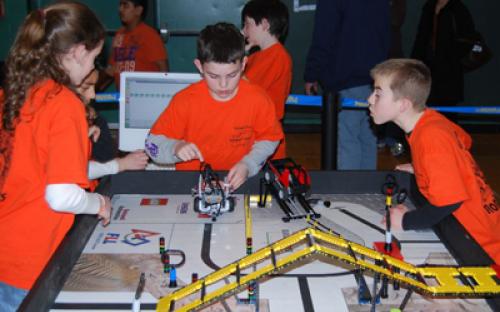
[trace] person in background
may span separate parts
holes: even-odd
[[[97,214],[106,225],[110,219],[111,205],[108,197],[84,191],[89,185],[87,173],[89,151],[87,122],[84,105],[74,90],[94,68],[94,60],[101,51],[105,34],[104,28],[93,12],[81,3],[62,2],[29,13],[20,28],[6,61],[6,76],[3,92],[0,96],[1,113],[0,154],[0,306],[10,311],[16,310],[73,224],[74,214]]]
[[[119,9],[120,19],[123,25],[117,32],[113,39],[110,58],[109,57],[108,66],[99,84],[99,90],[103,90],[110,80],[105,77],[113,77],[117,91],[120,87],[120,73],[124,71],[143,71],[168,72],[168,58],[167,51],[158,32],[143,21],[146,16],[148,0],[120,0]]]
[[[128,170],[144,170],[149,159],[142,149],[128,154],[126,156],[109,160],[104,162],[93,158],[89,161],[89,166],[88,175],[89,179],[94,180],[106,175],[114,174]],[[86,105],[89,105],[92,100],[95,99],[95,86],[98,80],[98,76],[99,74],[97,70],[93,70],[85,79],[81,85],[77,89],[83,100]],[[96,148],[96,144],[103,138],[103,125],[99,123],[95,123],[96,118],[96,114],[92,107],[88,106],[90,111],[89,114],[91,115],[89,119],[94,120],[94,124],[91,128],[90,135],[93,144],[92,153],[93,156]],[[105,129],[110,137],[105,140],[109,144],[113,144],[106,122],[104,123]]]
[[[99,69],[94,69],[85,79],[82,84],[78,87],[78,91],[86,105],[87,113],[87,118],[89,123],[90,131],[93,135],[91,155],[91,159],[100,162],[107,162],[114,159],[117,152],[115,147],[115,143],[113,139],[107,122],[103,117],[99,115],[94,106],[95,102],[95,91],[99,76]]]
[[[475,33],[475,27],[471,14],[461,0],[428,0],[423,6],[411,57],[422,61],[430,68],[432,76],[432,81],[431,92],[427,103],[432,106],[455,106],[464,100],[464,72],[460,59],[466,54],[463,50],[459,48],[459,44],[456,39],[462,37],[472,37]]]
[[[287,7],[280,0],[252,0],[247,2],[242,11],[243,33],[246,39],[247,44],[246,49],[248,51],[257,48],[259,50],[249,55],[244,76],[251,82],[263,87],[274,102],[277,119],[282,123],[285,111],[285,103],[290,91],[292,76],[292,59],[282,43],[288,31],[288,26],[289,16]],[[281,159],[286,157],[286,148],[285,139],[283,139],[277,149],[272,158],[277,159]]]
[[[400,58],[404,57],[402,41],[402,34],[401,29],[405,21],[406,13],[406,0],[390,0],[391,16],[391,41],[388,58]],[[377,144],[378,148],[389,147],[394,155],[397,156],[401,155],[404,151],[402,143],[404,140],[404,134],[398,126],[391,122],[384,124],[377,127],[378,140]],[[398,144],[401,146],[399,149],[395,146]]]
[[[339,93],[340,97],[364,102],[371,93],[371,79],[369,73],[370,69],[378,63],[387,59],[390,45],[390,12],[389,1],[381,0],[318,0],[317,3],[313,36],[307,59],[304,76],[306,94],[317,94],[319,83],[325,93]],[[375,170],[377,163],[377,154],[376,137],[370,123],[370,119],[366,110],[354,109],[342,109],[338,116],[338,145],[337,170]]]

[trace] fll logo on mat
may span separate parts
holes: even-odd
[[[150,242],[150,240],[146,238],[154,236],[159,235],[159,233],[145,230],[131,229],[132,233],[129,233],[125,235],[123,240],[121,241],[132,246],[137,246],[148,243]]]
[[[116,243],[117,242],[120,235],[121,234],[115,233],[107,233],[105,237],[104,236],[103,244],[114,243]]]

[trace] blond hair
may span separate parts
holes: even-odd
[[[429,69],[423,62],[413,59],[390,59],[375,66],[370,72],[372,78],[375,79],[378,77],[387,77],[391,79],[390,86],[396,100],[403,98],[409,99],[413,104],[414,109],[418,111],[423,111],[426,106],[426,102],[430,92],[431,84],[431,74]]]

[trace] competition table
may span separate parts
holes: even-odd
[[[163,275],[160,261],[158,239],[164,236],[167,249],[182,250],[186,256],[186,263],[177,269],[179,287],[191,283],[192,272],[202,277],[245,256],[245,215],[242,207],[244,194],[255,195],[259,193],[260,175],[248,180],[236,193],[238,203],[234,212],[222,214],[215,222],[193,213],[191,191],[198,181],[199,172],[154,171],[122,172],[101,182],[98,191],[112,197],[113,208],[111,224],[103,228],[94,216],[77,216],[75,223],[19,310],[29,311],[130,311],[140,272],[146,272],[146,287],[141,299],[143,311],[156,309],[156,300],[174,290],[167,287],[168,278]],[[384,231],[381,223],[385,201],[381,188],[388,172],[364,171],[314,171],[310,173],[312,181],[311,197],[320,200],[314,207],[322,216],[319,220],[348,239],[371,248],[374,241],[384,241]],[[328,261],[315,260],[296,265],[285,272],[271,277],[259,283],[259,311],[330,311],[351,311],[369,311],[370,304],[359,305],[357,301],[357,283],[354,269]],[[474,258],[468,258],[461,249],[460,241],[469,239],[459,227],[449,227],[446,233],[440,230],[395,232],[395,237],[401,244],[401,250],[405,260],[415,265],[430,264],[442,265],[471,264]],[[281,219],[284,215],[277,204],[263,208],[251,207],[254,251],[309,226],[303,218],[285,223]],[[432,299],[414,295],[407,302],[406,309],[465,311],[491,311],[491,305],[496,310],[495,301],[490,300],[490,307],[483,299]],[[417,189],[413,177],[402,172],[391,172],[396,178],[400,188],[406,189],[409,194],[408,205],[414,209],[419,206],[422,198]],[[238,299],[245,298],[246,290],[210,307],[205,311],[253,311],[251,305],[238,305]],[[391,291],[388,299],[383,299],[376,309],[382,311],[399,306],[408,290]],[[367,286],[371,287],[373,278],[366,275]],[[331,202],[330,208],[321,204],[327,200]],[[172,257],[172,264],[180,260]]]

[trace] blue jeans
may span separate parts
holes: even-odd
[[[370,117],[366,109],[344,109],[340,111],[338,119],[338,149],[337,166],[338,170],[376,170],[377,160],[377,152],[376,137],[370,122]],[[372,91],[370,85],[365,85],[339,91],[341,98],[348,98],[362,101],[366,101]]]
[[[0,312],[11,312],[16,311],[29,291],[21,289],[8,285],[4,283],[0,282]]]

